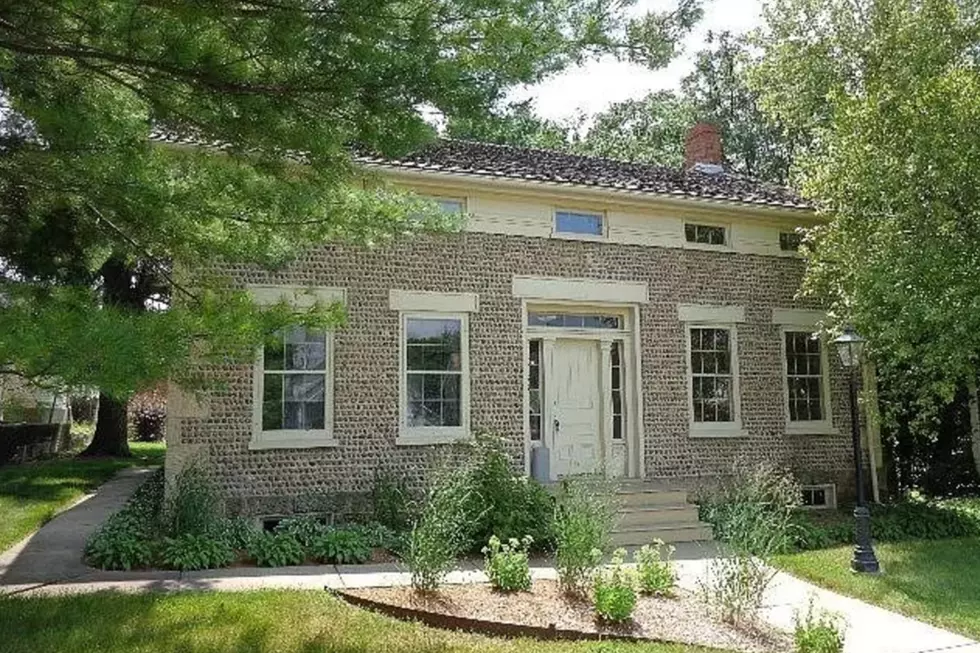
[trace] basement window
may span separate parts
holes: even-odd
[[[780,248],[783,251],[790,251],[794,252],[799,251],[802,241],[802,235],[795,232],[781,232],[779,236]]]
[[[727,229],[723,226],[685,223],[685,239],[689,243],[708,245],[723,246],[727,245]]]
[[[802,504],[804,508],[813,509],[832,509],[836,507],[836,486],[832,484],[825,484],[823,485],[811,485],[803,486],[802,491]]]

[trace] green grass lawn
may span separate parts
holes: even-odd
[[[125,467],[162,464],[165,451],[165,443],[130,442],[133,458],[116,459],[108,458],[58,458],[31,463],[0,466],[0,538],[0,553],[10,547],[51,519],[56,513],[109,479],[119,470]]]
[[[348,606],[324,592],[267,591],[243,593],[120,594],[106,593],[69,597],[0,599],[0,625],[5,653],[59,653],[63,651],[84,651],[88,653],[126,653],[176,651],[191,653],[245,652],[254,653],[375,653],[464,653],[480,651],[506,653],[708,653],[703,649],[675,645],[592,643],[546,643],[524,640],[501,640],[431,629],[416,624],[404,623]]]
[[[858,576],[849,570],[852,547],[842,547],[781,556],[775,563],[791,573],[819,585],[934,624],[980,640],[980,537],[927,541],[923,540],[876,544],[875,549],[885,573],[878,576]]]

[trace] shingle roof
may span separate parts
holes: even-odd
[[[358,160],[365,163],[415,170],[470,174],[482,176],[614,189],[665,196],[714,200],[795,209],[811,209],[811,205],[792,189],[728,172],[712,174],[695,170],[685,171],[664,167],[597,157],[570,154],[557,151],[456,140],[442,139],[413,153],[395,159],[376,156],[357,156]]]

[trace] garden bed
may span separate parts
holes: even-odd
[[[553,581],[536,581],[531,591],[506,594],[494,591],[489,585],[444,586],[434,593],[422,594],[406,587],[349,589],[338,594],[347,601],[402,619],[415,619],[432,626],[519,637],[534,637],[543,639],[620,639],[671,642],[755,653],[790,650],[788,636],[775,632],[745,632],[719,622],[711,617],[697,597],[678,589],[672,598],[640,597],[632,621],[622,625],[603,624],[595,619],[591,601],[566,597]]]

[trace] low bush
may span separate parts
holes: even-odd
[[[261,532],[253,521],[243,517],[224,518],[214,525],[211,535],[222,540],[232,549],[238,551],[246,550],[251,540]]]
[[[797,612],[794,616],[795,625],[794,632],[795,653],[842,653],[844,646],[844,630],[842,619],[837,615],[821,610],[815,609],[812,598],[806,612]]]
[[[225,541],[213,536],[186,533],[177,537],[164,539],[160,549],[160,560],[166,568],[184,571],[219,568],[229,565],[235,559],[233,548]]]
[[[133,421],[136,439],[142,442],[153,442],[163,440],[165,432],[166,408],[156,405],[141,405],[136,409],[133,417]]]
[[[346,527],[354,529],[362,533],[368,544],[371,549],[383,549],[397,553],[403,551],[406,541],[406,532],[397,532],[389,527],[377,522],[371,522],[366,524],[359,524]]]
[[[453,569],[459,556],[465,551],[469,542],[467,530],[471,494],[470,471],[466,466],[453,465],[445,467],[435,474],[435,479],[429,490],[421,512],[411,532],[404,560],[410,569],[412,586],[419,591],[431,591],[437,588],[445,574]]]
[[[588,587],[602,558],[602,552],[608,545],[614,521],[614,512],[607,498],[608,490],[597,483],[583,480],[563,481],[555,511],[554,528],[556,546],[555,559],[560,585],[565,592],[582,593]]]
[[[720,486],[717,492],[706,497],[700,503],[701,519],[712,525],[714,536],[736,552],[750,555],[767,556],[791,550],[798,536],[798,529],[795,516],[801,501],[800,487],[789,472],[767,464],[762,464],[748,468],[737,466],[729,479]]]
[[[277,533],[283,533],[291,535],[304,547],[309,547],[319,538],[329,530],[328,526],[320,519],[316,517],[308,515],[306,515],[282,519],[273,529]]]
[[[904,501],[887,504],[872,504],[872,537],[877,541],[930,540],[980,536],[980,512],[967,500],[928,500],[914,494]],[[796,523],[795,546],[803,550],[818,549],[853,543],[854,534],[854,520],[850,510],[836,511],[813,511],[801,512],[794,517]]]
[[[471,450],[469,519],[470,528],[470,545],[473,550],[479,549],[494,535],[505,541],[531,536],[535,547],[540,550],[549,547],[553,542],[554,499],[540,483],[521,474],[517,474],[505,447],[505,439],[490,433],[480,433],[476,437]]]
[[[413,498],[403,478],[398,477],[391,473],[379,470],[375,475],[370,497],[373,521],[397,533],[409,532],[416,517],[416,510]]]
[[[327,530],[315,536],[308,547],[313,558],[323,562],[335,564],[360,564],[368,561],[371,554],[370,540],[362,529],[354,528],[335,528]]]
[[[157,537],[164,489],[163,470],[158,470],[139,486],[122,510],[113,515],[92,534],[86,543],[84,553],[88,563],[99,568],[109,570],[127,570],[149,566],[153,562],[154,552],[152,544]]]
[[[596,574],[594,583],[593,594],[594,609],[598,617],[603,621],[616,622],[623,622],[631,618],[637,602],[636,583],[636,575],[634,571],[624,567],[626,549],[617,549],[613,554],[611,564]]]
[[[741,554],[734,554],[730,556],[714,558],[709,562],[706,577],[700,580],[702,598],[707,605],[716,612],[721,620],[735,626],[751,625],[755,622],[766,590],[775,574],[775,570],[758,557]]]
[[[531,587],[528,551],[534,540],[529,536],[525,536],[521,541],[514,538],[505,543],[493,535],[489,540],[488,545],[482,549],[485,559],[485,571],[494,589],[505,592],[528,591]]]
[[[85,547],[85,556],[89,564],[105,570],[128,570],[149,566],[153,558],[151,542],[144,524],[138,519],[126,513],[125,510],[109,518],[88,540]]]
[[[255,561],[257,565],[265,567],[274,567],[296,565],[302,564],[305,558],[303,547],[295,537],[287,533],[276,533],[262,532],[253,537],[249,544],[247,550],[248,557]]]
[[[671,593],[676,579],[673,565],[670,559],[676,549],[672,546],[665,545],[663,541],[655,540],[653,545],[645,545],[634,553],[638,583],[641,593],[649,595],[667,596]]]
[[[163,512],[163,530],[170,538],[186,534],[204,535],[212,532],[223,517],[222,501],[208,470],[201,461],[193,461],[185,466],[176,476],[168,490]]]

